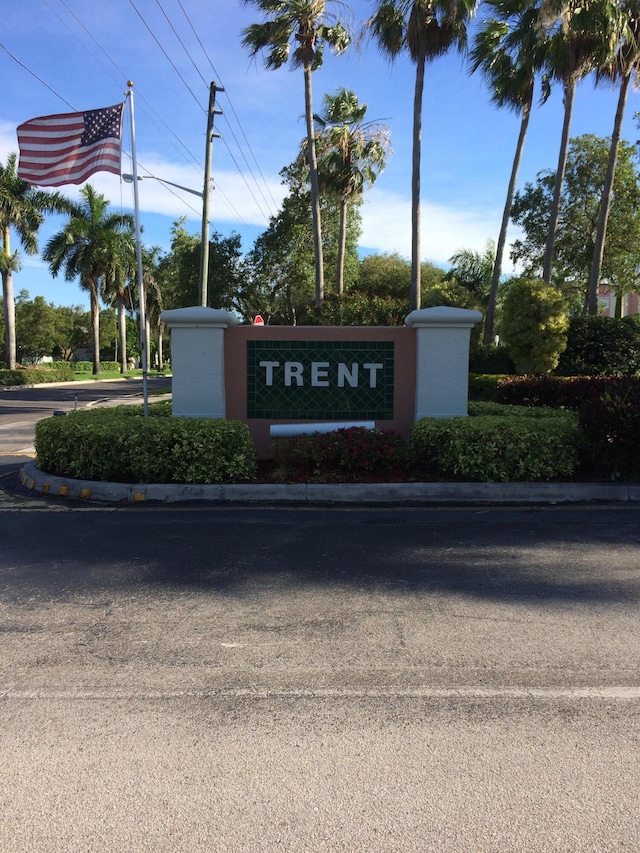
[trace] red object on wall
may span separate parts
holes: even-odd
[[[254,325],[264,325],[264,320],[262,316],[261,315],[257,315],[254,319]]]

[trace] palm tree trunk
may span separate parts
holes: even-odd
[[[568,149],[570,127],[571,123],[575,90],[575,81],[572,77],[564,86],[564,117],[561,141],[550,220],[543,266],[543,280],[548,284],[550,283],[554,254],[554,249],[559,213],[561,193],[565,175]]]
[[[410,310],[420,309],[421,302],[420,236],[420,179],[422,120],[422,107],[425,65],[425,57],[423,53],[417,62],[414,98],[413,123],[412,174],[411,245],[411,274],[410,297]]]
[[[11,266],[10,235],[10,229],[8,225],[3,230],[3,252],[5,256],[6,268],[2,270],[3,311],[5,331],[5,346],[7,366],[8,370],[15,370],[16,364],[15,307],[13,281]]]
[[[611,206],[621,130],[632,73],[630,69],[622,78],[613,129],[604,186],[601,201],[590,277],[588,303],[588,314],[595,317],[598,312],[598,289],[602,268],[608,221]]]
[[[311,66],[307,62],[304,66],[305,103],[305,112],[309,166],[310,172],[311,198],[313,235],[315,256],[315,304],[320,305],[324,299],[324,278],[320,199],[315,142],[313,123],[312,92],[312,73]]]
[[[511,173],[496,252],[485,322],[484,343],[489,344],[493,343],[496,302],[502,270],[502,266],[507,234],[517,179],[530,117],[533,94],[533,86],[528,101],[523,107],[520,129],[514,158]]]
[[[14,370],[16,366],[16,345],[15,322],[15,308],[12,271],[8,269],[2,271],[3,310],[5,331],[5,347],[7,363],[8,370]]]
[[[92,329],[93,363],[93,375],[99,375],[101,371],[100,352],[99,312],[99,299],[97,287],[97,283],[90,279],[89,284],[91,315]]]
[[[160,321],[157,328],[158,344],[158,370],[161,372],[164,368],[163,340],[163,334],[164,324]]]
[[[118,336],[120,348],[120,372],[123,374],[127,372],[126,332],[126,319],[124,297],[119,294],[116,298],[117,305],[118,327]]]
[[[340,201],[339,222],[339,236],[336,275],[336,291],[338,295],[342,295],[344,290],[344,269],[346,249],[347,213],[347,200],[342,197]]]

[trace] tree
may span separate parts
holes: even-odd
[[[485,316],[484,339],[485,345],[493,342],[496,305],[513,199],[533,102],[535,79],[543,61],[543,40],[537,27],[538,9],[530,0],[486,0],[485,4],[494,16],[485,20],[476,35],[471,53],[471,72],[481,71],[491,89],[491,101],[499,107],[505,107],[520,115],[520,128],[510,176],[493,266]],[[541,103],[546,100],[551,91],[544,77]]]
[[[608,63],[615,52],[624,28],[624,18],[615,0],[592,0],[588,3],[583,0],[549,0],[541,5],[541,22],[546,31],[545,65],[550,76],[562,83],[564,96],[564,118],[544,257],[542,277],[547,284],[551,281],[555,242],[561,194],[565,173],[576,83],[593,70]]]
[[[368,24],[382,52],[392,60],[405,50],[416,65],[413,117],[412,164],[412,220],[411,224],[412,242],[411,256],[412,272],[410,298],[411,310],[421,306],[420,256],[420,176],[422,117],[422,100],[424,85],[425,64],[448,52],[453,47],[461,51],[467,44],[467,23],[475,12],[478,0],[376,0],[376,9]]]
[[[310,193],[309,172],[306,158],[302,154],[291,164],[280,172],[289,189],[278,214],[270,220],[269,228],[259,236],[245,260],[243,281],[234,307],[249,321],[259,312],[267,323],[294,325],[307,322],[314,293],[314,243],[308,214]],[[327,271],[337,267],[339,238],[339,201],[334,194],[324,193],[321,197],[321,212],[323,223],[324,257]],[[357,247],[361,220],[356,203],[349,203],[347,209],[346,247],[344,254],[344,280],[347,291],[357,279],[359,263]]]
[[[28,290],[21,290],[15,300],[16,334],[16,345],[17,355],[21,363],[34,363],[45,357],[51,357],[55,346],[55,308],[41,296],[37,296],[31,301]]]
[[[90,313],[80,306],[55,306],[55,343],[52,351],[52,355],[65,361],[71,361],[77,350],[88,345],[91,335],[91,322]]]
[[[637,80],[640,63],[640,4],[634,0],[628,0],[622,5],[627,18],[627,30],[616,53],[609,62],[598,70],[598,81],[604,80],[609,82],[619,80],[620,87],[612,134],[606,173],[602,195],[591,269],[588,302],[588,313],[593,316],[597,314],[598,306],[598,291],[602,270],[606,237],[619,150],[622,124],[630,85],[633,77]]]
[[[462,249],[456,252],[448,261],[453,265],[445,277],[446,281],[455,281],[463,287],[484,307],[487,302],[492,283],[492,276],[496,254],[495,244],[489,240],[483,253],[468,249]]]
[[[98,193],[88,184],[81,189],[82,202],[73,205],[69,220],[63,229],[49,240],[43,252],[43,259],[47,262],[54,277],[63,269],[67,282],[79,278],[81,287],[89,292],[91,309],[92,327],[93,373],[100,374],[100,331],[99,327],[100,297],[120,274],[130,239],[130,233],[134,226],[131,214],[116,214],[108,212],[109,203],[102,194]]]
[[[37,233],[46,213],[66,212],[71,204],[58,193],[37,190],[19,177],[16,170],[17,156],[14,152],[8,156],[6,165],[0,164],[0,228],[2,232],[2,251],[0,255],[0,272],[2,280],[3,309],[5,333],[5,352],[8,369],[14,369],[16,362],[16,345],[15,312],[13,285],[13,273],[21,269],[18,253],[11,253],[10,236],[13,228],[26,254],[34,254],[38,251]]]
[[[339,16],[328,11],[327,6],[342,5],[330,0],[242,0],[246,4],[256,6],[266,19],[261,23],[253,24],[243,31],[243,45],[249,49],[252,56],[266,50],[265,65],[268,69],[278,69],[291,58],[292,66],[303,69],[307,147],[311,188],[311,203],[315,260],[315,270],[316,304],[320,304],[324,297],[324,280],[320,199],[314,129],[313,124],[312,73],[322,65],[325,45],[329,45],[335,53],[342,53],[350,45],[350,36]]]
[[[318,168],[321,188],[337,194],[339,201],[340,220],[336,272],[336,291],[338,295],[343,294],[347,230],[347,217],[349,204],[360,203],[365,188],[372,186],[378,175],[385,167],[390,151],[389,129],[383,125],[364,121],[367,109],[367,104],[360,104],[354,92],[343,88],[334,95],[325,95],[322,113],[314,117],[319,131],[317,146],[320,153]]]
[[[126,318],[127,301],[131,302],[132,283],[136,277],[136,255],[135,236],[132,229],[122,233],[121,242],[121,249],[114,257],[110,275],[105,278],[103,295],[106,301],[116,308],[117,316],[117,324],[119,347],[120,372],[123,374],[127,372],[127,341]]]
[[[559,201],[553,284],[574,294],[578,311],[586,305],[593,254],[609,152],[608,140],[591,135],[584,135],[571,140],[568,151],[565,185]],[[619,147],[610,220],[603,260],[603,277],[619,296],[640,287],[640,179],[633,146],[623,141]],[[512,259],[522,264],[527,275],[538,276],[542,268],[554,188],[554,174],[549,170],[538,173],[535,185],[527,183],[523,191],[515,195],[512,220],[524,230],[524,237],[512,243]]]
[[[520,278],[510,281],[501,311],[501,329],[508,352],[519,374],[537,374],[549,372],[557,366],[560,355],[566,346],[566,335],[569,323],[566,303],[558,290],[539,279]]]
[[[155,257],[151,264],[151,252],[147,251],[144,255],[162,294],[164,308],[180,308],[199,304],[201,236],[189,234],[185,226],[185,220],[183,216],[172,224],[170,251],[159,259]],[[235,233],[226,238],[214,231],[210,237],[207,291],[209,307],[233,310],[237,291],[240,286],[241,237]]]

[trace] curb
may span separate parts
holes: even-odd
[[[428,504],[547,504],[603,502],[640,503],[640,485],[604,483],[406,483],[350,484],[134,484],[87,481],[50,475],[38,469],[35,463],[28,462],[21,468],[20,481],[23,486],[44,496],[62,497],[70,499],[113,503],[136,504],[152,501],[169,503],[194,501],[235,502],[356,503],[391,504],[405,502]]]

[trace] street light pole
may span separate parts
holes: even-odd
[[[136,180],[141,181],[147,179],[152,179],[190,193],[195,195],[202,199],[204,194],[201,192],[152,175],[148,175],[142,176],[138,175]],[[121,176],[124,181],[128,183],[133,182],[134,178],[133,174],[123,173]]]
[[[215,114],[222,114],[222,111],[215,108],[216,92],[224,91],[224,87],[218,87],[215,82],[211,82],[210,87],[205,156],[204,185],[202,197],[203,203],[201,249],[200,274],[200,302],[201,306],[207,307],[208,295],[209,236],[209,212],[211,181],[211,171],[213,138],[221,136],[213,131]]]

